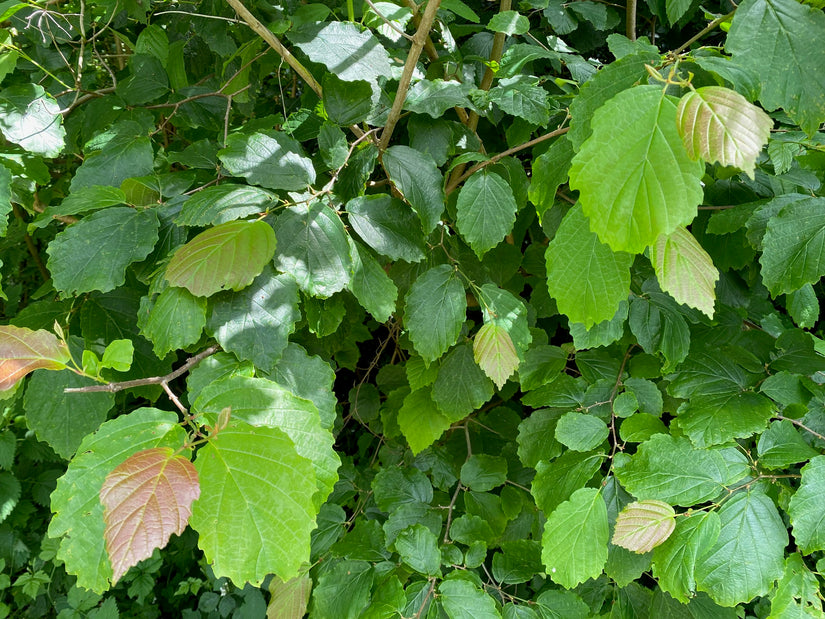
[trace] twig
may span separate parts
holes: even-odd
[[[804,425],[801,421],[776,414],[774,417],[781,420],[787,420],[798,427],[808,432],[821,440],[825,441],[825,436]]]
[[[636,24],[637,0],[627,0],[626,15],[626,37],[632,41],[636,41]]]
[[[403,106],[417,62],[423,49],[430,29],[433,23],[441,0],[430,0],[422,17],[420,24],[412,38],[412,43],[399,84],[397,92],[379,143],[379,151],[383,152],[389,144],[394,129],[400,117]]]
[[[286,62],[307,84],[319,97],[322,97],[322,88],[309,71],[278,39],[275,35],[254,16],[244,5],[240,0],[227,0],[228,3],[256,34],[257,34],[279,54]]]
[[[197,17],[225,21],[234,24],[239,24],[243,23],[242,21],[221,16],[204,14],[178,10],[167,10],[153,13],[150,17],[155,17],[160,15],[173,14],[179,14],[191,17]]]
[[[688,48],[695,42],[713,30],[723,22],[735,15],[736,9],[727,14],[717,18],[708,24],[708,26],[698,33],[677,49],[673,51],[674,56],[679,54]]]
[[[451,499],[450,503],[447,507],[448,512],[443,541],[445,544],[449,542],[449,538],[450,528],[452,520],[453,512],[459,493],[463,488],[463,486],[459,480],[456,489]]]
[[[495,163],[503,158],[557,136],[565,134],[569,131],[569,127],[562,127],[497,154],[486,160],[478,163],[473,166],[468,170],[450,181],[445,191],[447,196],[451,193],[464,181],[477,171],[487,166]]]
[[[375,6],[371,0],[363,0],[377,16],[391,29],[403,37],[413,42],[413,37],[409,35],[400,29],[394,24],[385,16],[381,13],[379,9]]]
[[[63,393],[102,392],[108,392],[113,393],[136,387],[151,385],[168,383],[189,371],[191,368],[202,360],[216,353],[220,348],[215,345],[208,348],[187,360],[180,368],[164,376],[158,376],[106,384],[75,388],[65,388]]]

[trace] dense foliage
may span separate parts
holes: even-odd
[[[821,0],[627,1],[627,5],[589,0],[254,2],[111,0],[0,2],[0,251],[4,323],[0,328],[0,615],[114,618],[128,616],[331,618],[823,617],[822,574],[825,570],[825,338],[819,318],[825,260],[825,21]]]

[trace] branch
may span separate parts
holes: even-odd
[[[632,41],[636,41],[636,24],[637,0],[627,0],[626,15],[626,37]]]
[[[240,0],[227,0],[228,3],[257,35],[263,38],[306,83],[319,97],[322,97],[322,88],[309,71],[278,39],[275,35],[254,16],[244,5]]]
[[[801,429],[806,431],[813,435],[821,440],[825,441],[825,436],[817,432],[803,424],[804,423],[796,419],[786,417],[780,414],[774,415],[774,417],[781,420],[785,420],[789,421]]]
[[[498,161],[503,158],[557,136],[565,134],[569,131],[569,127],[562,127],[497,154],[493,156],[489,159],[476,164],[456,178],[450,181],[445,191],[446,195],[452,193],[460,184],[479,170]]]
[[[727,19],[732,18],[736,11],[736,9],[727,14],[719,17],[709,23],[707,27],[702,30],[673,52],[674,55],[679,54],[688,48],[695,42],[713,30]]]
[[[187,360],[181,367],[166,375],[113,383],[76,388],[65,388],[63,393],[103,392],[109,392],[113,393],[132,388],[137,387],[156,384],[165,385],[189,371],[191,368],[202,360],[216,353],[220,348],[215,345],[208,348]]]
[[[416,65],[427,39],[428,34],[433,23],[441,0],[430,0],[421,19],[418,29],[412,39],[412,43],[399,84],[398,90],[381,137],[378,150],[382,152],[387,148],[394,129],[400,117],[402,109]]]

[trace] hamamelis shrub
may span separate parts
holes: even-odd
[[[824,617],[821,590],[825,554],[825,342],[819,317],[825,259],[825,19],[820,0],[594,2],[590,0],[255,2],[115,0],[36,2],[0,2],[0,251],[4,321],[0,329],[0,616],[357,618]]]

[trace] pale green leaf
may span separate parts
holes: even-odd
[[[487,402],[493,396],[493,384],[475,361],[473,351],[469,344],[459,344],[445,358],[440,366],[437,377],[433,385],[432,396],[440,411],[452,422],[459,421]]]
[[[679,226],[688,225],[697,214],[697,205],[704,199],[700,181],[704,172],[704,165],[688,158],[676,127],[676,105],[672,97],[665,95],[659,86],[641,86],[620,92],[595,112],[592,123],[593,132],[573,159],[570,171],[570,187],[580,191],[579,199],[584,212],[590,219],[591,229],[614,250],[640,253],[660,236],[670,234]]]
[[[310,557],[310,534],[315,525],[316,508],[312,499],[317,489],[312,463],[298,454],[289,437],[276,427],[254,427],[236,418],[197,452],[195,466],[200,480],[201,496],[193,505],[190,524],[199,534],[199,546],[212,566],[217,577],[225,576],[238,583],[259,583],[272,572],[285,580],[298,575],[300,567]],[[233,526],[217,526],[220,522],[233,523]]]
[[[141,333],[153,343],[153,349],[158,358],[163,358],[171,351],[183,348],[197,342],[206,323],[206,299],[194,296],[184,288],[170,286],[163,291],[154,302],[145,321],[141,327]]]
[[[57,157],[64,148],[66,132],[62,124],[63,119],[58,102],[39,85],[32,83],[8,87],[0,92],[0,129],[7,140],[19,145],[28,152],[50,158]]]
[[[93,380],[68,371],[58,372],[39,370],[32,377],[28,384],[24,400],[25,415],[28,427],[36,433],[39,439],[49,444],[56,453],[67,459],[71,458],[84,438],[96,430],[106,419],[115,402],[114,394],[105,392],[77,393],[65,393],[63,389],[85,387],[95,384]]]
[[[409,262],[418,262],[425,257],[425,240],[416,214],[405,204],[387,194],[378,194],[357,197],[349,201],[346,206],[349,223],[362,240],[377,252],[394,260],[403,260]]]
[[[767,114],[735,91],[720,86],[710,86],[692,90],[684,95],[679,102],[677,113],[677,126],[688,154],[693,159],[703,159],[709,163],[719,163],[724,166],[732,166],[744,171],[753,179],[756,159],[768,141],[773,122]]]
[[[480,258],[488,251],[500,243],[512,229],[518,209],[511,186],[500,176],[494,172],[480,171],[471,176],[460,190],[456,205],[456,225],[462,236]]]
[[[800,289],[806,284],[816,284],[825,272],[825,197],[812,197],[793,201],[782,208],[778,215],[768,220],[765,234],[762,240],[763,253],[760,258],[763,282],[774,297]]]
[[[608,528],[607,511],[605,503],[599,491],[592,488],[582,488],[573,493],[569,500],[558,506],[547,518],[542,539],[542,560],[546,567],[546,572],[552,581],[567,588],[571,588],[591,578],[595,578],[600,575],[607,560]]]
[[[816,456],[802,470],[802,480],[799,488],[791,498],[788,510],[791,520],[792,529],[795,542],[803,552],[807,554],[819,550],[825,550],[825,511],[823,507],[823,497],[825,497],[825,456]]]
[[[510,336],[504,328],[493,323],[489,323],[482,326],[476,334],[473,343],[473,350],[475,361],[500,390],[518,367],[519,359]]]
[[[653,555],[653,572],[658,581],[660,588],[685,605],[691,597],[695,593],[696,587],[694,572],[697,559],[705,554],[716,542],[720,529],[719,515],[715,512],[700,512],[679,517],[674,531],[666,541],[655,549]]]
[[[512,344],[519,359],[523,358],[527,348],[532,340],[527,317],[527,308],[522,300],[508,291],[488,283],[476,291],[481,305],[485,324],[493,324],[505,330],[511,339]]]
[[[346,287],[352,276],[352,262],[347,234],[341,221],[335,212],[320,202],[314,202],[308,205],[298,205],[284,210],[275,222],[275,234],[278,241],[278,250],[274,258],[276,269],[294,276],[301,289],[311,295],[326,298]]]
[[[286,581],[274,576],[269,586],[270,599],[267,609],[267,619],[293,619],[297,617],[303,617],[306,613],[312,587],[312,578],[306,573]]]
[[[199,234],[175,252],[166,269],[166,279],[174,286],[184,287],[195,296],[210,296],[223,290],[240,290],[250,285],[272,258],[275,251],[276,239],[271,227],[263,221],[231,221],[211,228]]]
[[[213,383],[204,388],[192,407],[194,412],[205,415],[210,423],[214,423],[223,409],[231,407],[231,419],[256,427],[272,427],[284,432],[290,439],[296,453],[310,462],[313,468],[312,483],[317,486],[316,506],[320,506],[329,494],[338,478],[337,470],[341,462],[333,447],[333,437],[330,431],[322,426],[319,411],[311,401],[298,397],[275,382],[261,378],[249,378],[242,376],[230,376]]]
[[[466,316],[466,298],[464,289],[455,270],[450,265],[440,265],[425,272],[414,282],[405,298],[405,321],[409,336],[416,350],[428,364],[438,358],[456,342]]]
[[[547,277],[549,292],[556,300],[560,311],[569,317],[571,322],[583,323],[586,328],[613,317],[622,301],[626,300],[630,286],[630,269],[633,259],[631,255],[621,252],[614,252],[590,230],[590,224],[579,206],[572,208],[564,218],[558,231],[546,250]]]
[[[676,301],[698,309],[712,318],[714,313],[715,293],[715,285],[719,278],[718,270],[714,266],[711,258],[691,234],[685,228],[680,226],[670,235],[659,237],[651,247],[650,257],[658,280],[662,290],[669,293]]]
[[[111,207],[89,215],[58,234],[46,250],[49,256],[47,265],[52,275],[54,287],[68,296],[94,290],[105,292],[115,289],[125,282],[126,269],[131,263],[147,258],[158,239],[159,219],[153,210],[138,210],[126,207]]]
[[[236,354],[239,359],[252,361],[261,370],[270,371],[287,345],[289,335],[294,331],[296,322],[300,319],[298,286],[290,274],[276,274],[268,264],[248,287],[238,292],[224,292],[215,296],[208,324],[208,329],[225,350]]]
[[[760,101],[769,112],[781,107],[809,134],[813,134],[825,119],[825,46],[812,44],[825,38],[825,15],[821,11],[792,0],[745,0],[736,10],[725,45],[737,64],[756,74],[761,82]]]
[[[109,589],[113,572],[105,549],[103,507],[99,499],[99,492],[107,474],[128,457],[136,452],[157,447],[179,448],[187,438],[185,432],[178,422],[177,414],[150,408],[142,408],[104,423],[96,433],[87,436],[80,445],[77,456],[72,460],[65,474],[58,480],[56,489],[51,496],[51,509],[55,513],[48,530],[49,537],[62,537],[57,557],[64,562],[66,571],[77,576],[77,585],[101,593]]]
[[[402,406],[398,413],[398,424],[402,432],[414,454],[417,454],[434,443],[450,426],[452,422],[439,410],[432,398],[430,387],[422,387],[406,396]]]
[[[719,509],[720,533],[714,545],[697,561],[695,573],[698,590],[707,592],[714,601],[723,606],[730,606],[751,601],[754,597],[767,594],[773,582],[783,574],[784,550],[789,541],[786,528],[773,501],[758,489],[736,493]]]
[[[247,134],[236,133],[229,136],[224,149],[218,152],[218,156],[226,169],[231,175],[245,177],[250,183],[272,189],[301,190],[315,182],[315,172],[311,160],[303,155],[300,143],[281,132],[270,131]]]
[[[619,512],[615,526],[612,543],[637,553],[645,553],[662,544],[672,534],[676,524],[674,510],[670,505],[662,501],[654,500],[631,502]]]
[[[390,179],[403,197],[418,214],[423,232],[427,235],[435,228],[443,213],[445,200],[442,175],[431,156],[418,150],[405,146],[397,145],[389,147],[383,154],[382,163]]]

